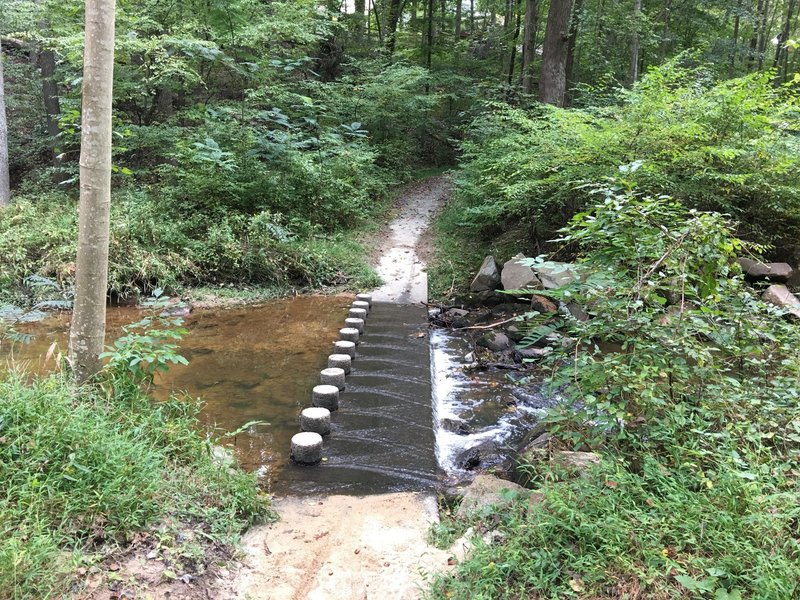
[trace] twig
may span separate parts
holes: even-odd
[[[505,320],[490,324],[486,325],[479,325],[457,328],[452,328],[459,330],[469,330],[476,329],[480,330],[485,329],[490,329],[503,324],[513,321],[521,319],[521,316],[515,316]]]

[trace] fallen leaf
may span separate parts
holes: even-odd
[[[571,589],[574,591],[579,593],[584,591],[585,589],[583,582],[577,579],[571,579],[569,583]]]

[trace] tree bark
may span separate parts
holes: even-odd
[[[738,0],[736,6],[736,13],[734,17],[734,27],[732,37],[732,45],[729,68],[729,77],[734,77],[738,52],[739,39],[741,15],[741,0]]]
[[[658,55],[659,59],[659,64],[665,60],[669,45],[670,25],[670,21],[672,6],[672,0],[666,0],[664,6],[662,14],[662,20],[663,24],[662,29],[662,38],[659,47],[659,51]]]
[[[633,85],[639,80],[640,42],[639,32],[641,17],[641,8],[642,4],[641,0],[633,0],[633,30],[631,39],[630,52],[629,79],[629,84]]]
[[[474,37],[475,27],[475,0],[470,0],[470,36]]]
[[[386,49],[389,56],[391,57],[394,53],[396,45],[396,37],[398,22],[400,18],[402,0],[390,0],[389,9],[387,20],[385,37],[386,41]]]
[[[577,39],[579,31],[580,21],[580,16],[583,6],[583,0],[574,0],[570,24],[569,36],[567,52],[567,58],[565,70],[565,76],[567,84],[567,89],[571,88],[570,84],[574,83],[574,73],[575,51]],[[568,93],[565,98],[569,100],[570,96]]]
[[[538,20],[539,0],[526,0],[524,39],[523,43],[522,78],[522,88],[524,93],[528,94],[532,93],[533,85],[533,75],[531,68],[535,55],[536,36],[538,27]]]
[[[520,7],[522,0],[517,0],[514,7],[515,27],[511,43],[511,47],[509,65],[507,82],[510,87],[512,84],[516,62],[517,40],[518,42],[521,26],[521,22]]]
[[[5,90],[4,85],[4,57],[2,49],[2,45],[0,45],[0,207],[8,206],[11,202],[8,146],[8,135],[6,115]]]
[[[427,69],[430,70],[432,65],[433,32],[434,18],[434,0],[428,0],[427,5],[427,19],[426,64]],[[426,90],[427,92],[427,85]]]
[[[787,43],[791,30],[791,24],[794,11],[796,4],[796,0],[789,0],[785,20],[780,32],[777,40],[776,49],[773,67],[776,71],[774,79],[777,82],[781,80],[780,67],[781,62],[785,55],[788,60],[788,50]]]
[[[80,164],[79,236],[77,257],[75,302],[70,333],[70,356],[77,383],[84,383],[98,373],[102,365],[99,356],[104,346],[108,266],[110,200],[111,196],[112,98],[114,58],[115,0],[85,0],[85,35]]]
[[[456,0],[455,19],[454,30],[454,34],[456,41],[459,41],[461,36],[462,16],[462,0]]]
[[[768,30],[767,26],[769,15],[769,0],[764,0],[763,10],[761,16],[759,30],[759,38],[757,52],[757,70],[760,71],[763,69],[764,56],[766,51],[767,35]]]
[[[543,45],[542,64],[539,85],[539,98],[541,102],[558,106],[564,106],[566,90],[566,65],[572,0],[551,0]]]

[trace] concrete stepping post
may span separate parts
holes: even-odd
[[[340,368],[346,373],[344,374],[349,374],[351,370],[352,361],[351,357],[347,354],[333,354],[328,357],[328,368]]]
[[[295,462],[302,465],[314,465],[321,461],[322,455],[323,439],[319,433],[311,432],[303,432],[294,435],[291,440],[291,459]]]
[[[329,434],[331,430],[331,413],[327,408],[319,407],[311,407],[303,409],[300,416],[300,424],[302,432],[313,432],[323,436]]]
[[[316,385],[312,391],[312,406],[324,408],[330,411],[334,411],[338,410],[339,404],[339,390],[337,386],[331,385]]]
[[[360,293],[356,295],[356,301],[362,301],[367,302],[371,307],[372,303],[372,295],[367,293]]]
[[[358,330],[359,334],[363,334],[365,327],[365,321],[360,318],[345,318],[345,326],[349,328],[354,328]]]
[[[320,383],[324,385],[332,385],[337,387],[340,391],[345,389],[345,371],[341,368],[326,368],[321,371],[320,378]]]
[[[359,333],[358,329],[346,327],[339,330],[341,340],[353,342],[355,344],[359,344]]]
[[[370,311],[370,305],[368,302],[364,301],[354,301],[352,304],[352,308],[359,308],[363,309],[367,311],[368,315]]]
[[[334,352],[337,354],[345,354],[349,355],[353,359],[355,359],[356,353],[356,344],[351,341],[340,340],[334,343]]]
[[[367,311],[362,308],[350,308],[348,314],[348,318],[356,318],[366,320],[367,315]]]

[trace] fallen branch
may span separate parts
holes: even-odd
[[[458,328],[452,328],[458,330],[471,330],[475,329],[478,330],[487,329],[491,329],[497,326],[514,321],[521,320],[523,316],[515,316],[505,320],[490,324],[486,325],[480,325],[470,326]]]

